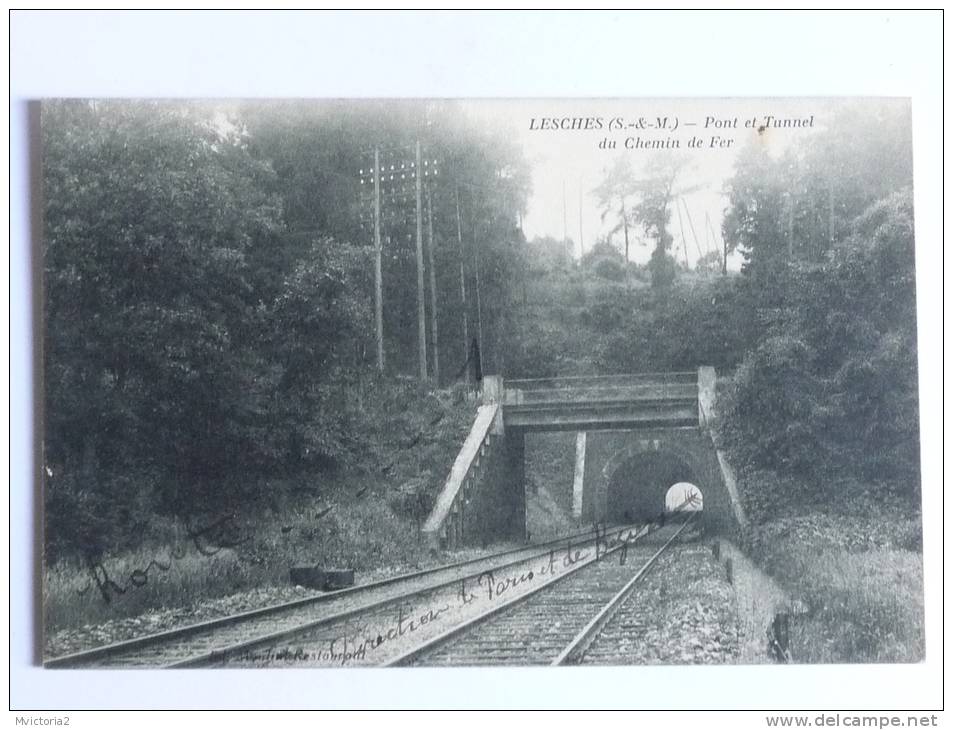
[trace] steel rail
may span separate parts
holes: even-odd
[[[694,520],[695,514],[688,517],[683,525],[678,529],[620,590],[616,593],[550,664],[554,666],[578,663],[605,626],[615,615],[634,590],[637,584],[647,573],[658,559],[670,545]]]
[[[403,581],[410,581],[440,572],[459,569],[476,563],[492,561],[513,554],[560,544],[566,540],[594,535],[594,528],[569,534],[546,541],[500,551],[492,554],[423,569],[409,573],[404,573],[336,591],[305,597],[153,633],[76,652],[57,656],[44,660],[44,666],[50,668],[66,667],[137,648],[141,648],[172,639],[184,638],[189,635],[284,611],[339,599]]]
[[[578,564],[558,577],[494,607],[462,623],[450,628],[425,642],[379,665],[383,667],[405,666],[421,655],[467,631],[476,627],[493,617],[521,604],[531,597],[558,584],[565,579],[586,568],[593,566],[609,555],[636,542],[652,532],[653,523],[649,523],[635,536],[609,548],[600,559]],[[681,533],[696,517],[696,512],[684,510],[691,500],[686,500],[672,511],[675,513],[688,513],[685,522],[667,542],[643,566],[636,575],[640,578],[657,558]],[[630,587],[637,582],[635,578],[627,583],[625,587]]]
[[[634,536],[612,546],[597,559],[578,564],[568,570],[561,575],[522,594],[496,605],[484,612],[447,630],[423,643],[381,664],[380,667],[404,666],[422,654],[475,627],[500,613],[518,606],[534,595],[552,587],[569,577],[586,568],[593,566],[609,555],[636,542],[652,532],[653,522]]]
[[[491,562],[518,553],[531,553],[498,566],[504,567],[545,555],[551,546],[564,544],[566,540],[583,539],[587,541],[598,539],[599,535],[595,529],[590,529],[561,536],[553,539],[466,560],[393,576],[369,583],[328,593],[306,597],[154,633],[44,660],[44,666],[48,668],[68,668],[96,662],[112,656],[178,639],[185,639],[193,635],[272,615],[363,593],[403,581],[407,582],[443,571],[451,571]],[[357,608],[330,614],[317,625],[323,625],[325,619],[331,622],[368,610],[424,592],[449,585],[460,579],[457,575],[451,580],[437,583],[363,605]],[[209,658],[207,653],[193,657],[196,661]],[[190,659],[167,666],[186,666]],[[262,637],[262,641],[270,640],[270,636]],[[618,533],[630,528],[619,528]]]
[[[349,609],[266,634],[255,636],[249,639],[165,665],[164,668],[181,668],[207,665],[223,661],[234,654],[258,646],[290,637],[298,634],[344,621],[360,614],[372,611],[418,596],[452,586],[461,580],[460,575],[453,578]],[[546,555],[545,551],[516,559],[498,566],[503,568],[536,559]],[[594,531],[590,531],[582,534],[590,536],[581,545],[598,541],[607,537]],[[619,529],[614,533],[616,537],[627,530],[633,530],[631,525]],[[481,570],[467,575],[463,579],[480,575],[485,571]],[[569,538],[558,540],[546,544],[557,543],[561,545]]]

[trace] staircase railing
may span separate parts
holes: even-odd
[[[484,472],[490,444],[492,427],[498,415],[500,406],[494,403],[480,406],[470,431],[455,461],[431,512],[422,528],[423,537],[434,547],[453,549],[463,542],[464,519],[469,493],[478,483]]]

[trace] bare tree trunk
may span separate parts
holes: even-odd
[[[627,287],[631,286],[629,274],[630,250],[630,245],[627,218],[624,197],[620,197],[625,249],[625,279]]]
[[[465,254],[463,246],[462,233],[462,228],[459,201],[459,189],[455,187],[455,199],[457,232],[459,251],[460,273],[460,283],[462,310],[462,329],[464,350],[463,348],[464,361],[468,360],[469,354],[468,311],[466,289],[465,262]],[[467,369],[465,376],[468,384],[469,382],[469,369]]]
[[[789,198],[787,202],[786,219],[786,234],[788,250],[788,256],[789,260],[793,260],[794,255],[793,236],[793,212],[794,206],[793,199]]]
[[[690,212],[683,198],[679,198],[684,209],[686,218],[688,221],[690,230],[693,236],[693,238],[699,258],[701,258],[702,254],[696,231]]]
[[[485,343],[483,337],[483,325],[481,295],[480,268],[477,252],[478,233],[475,222],[472,219],[472,210],[471,212],[471,228],[473,231],[472,250],[475,281],[477,316],[477,332],[478,342],[483,352],[484,360],[486,355],[484,347]]]
[[[415,186],[416,190],[416,250],[417,280],[419,375],[421,382],[426,382],[428,374],[426,330],[425,294],[422,226],[422,182],[421,149],[419,139],[416,144]]]
[[[834,202],[833,189],[832,185],[828,182],[828,227],[828,247],[832,247],[834,242]]]
[[[431,294],[431,346],[433,354],[433,375],[435,383],[439,386],[440,376],[438,341],[438,320],[437,295],[434,258],[434,244],[431,190],[428,185],[427,195],[428,239],[429,279]]]
[[[380,175],[379,150],[375,148],[374,157],[374,189],[375,197],[374,220],[375,250],[375,315],[376,333],[377,365],[380,372],[384,372],[383,317],[382,292],[382,253],[380,203]]]
[[[675,205],[679,223],[680,234],[681,236],[686,269],[689,267],[687,252],[687,240],[685,234],[683,219],[680,206],[679,207],[677,198],[675,201]]]

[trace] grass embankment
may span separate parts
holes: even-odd
[[[366,395],[363,431],[367,440],[350,465],[336,471],[273,481],[262,485],[260,499],[235,507],[234,518],[197,539],[189,536],[184,525],[155,518],[138,549],[106,554],[98,571],[99,582],[113,581],[117,588],[103,585],[110,599],[107,603],[94,576],[75,561],[63,560],[47,568],[44,589],[47,632],[139,615],[157,608],[181,608],[186,615],[198,603],[242,591],[289,585],[288,568],[296,564],[354,568],[358,580],[417,567],[421,560],[438,560],[423,550],[418,532],[472,423],[476,403],[465,401],[460,391],[428,393],[412,385],[390,383]]]
[[[831,484],[827,502],[787,507],[784,516],[765,517],[751,527],[749,551],[766,571],[773,576],[805,612],[792,618],[790,629],[792,660],[801,663],[849,663],[916,662],[924,659],[923,567],[920,516],[907,503],[879,494],[874,498],[855,485]],[[756,489],[758,485],[748,481],[749,488]]]

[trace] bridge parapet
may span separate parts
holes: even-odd
[[[694,371],[681,372],[648,373],[600,376],[578,376],[537,379],[524,379],[506,380],[503,392],[503,405],[553,404],[587,402],[614,402],[636,400],[674,398],[696,398],[697,392],[698,374]]]
[[[527,430],[591,430],[621,428],[679,427],[695,426],[698,422],[698,373],[694,371],[620,375],[568,377],[505,381],[502,397],[505,427]]]

